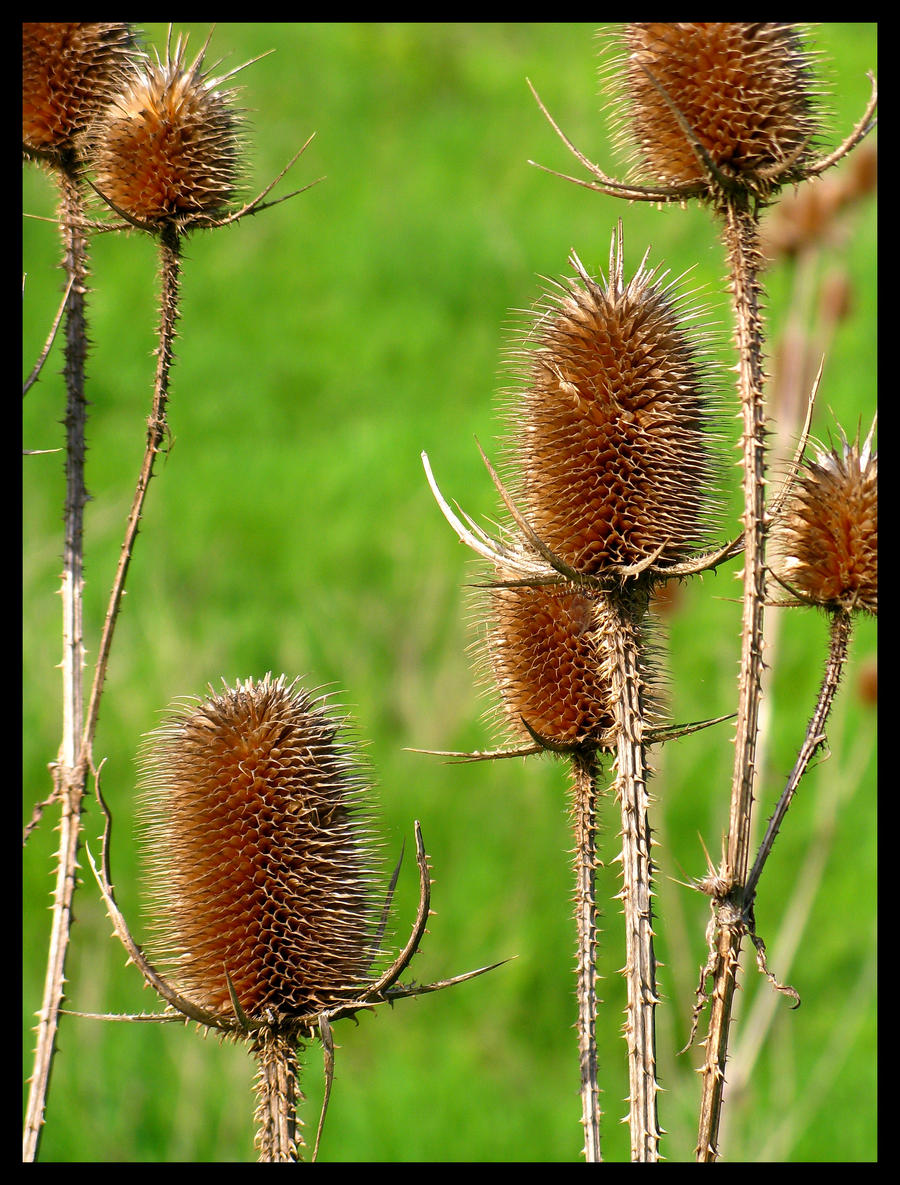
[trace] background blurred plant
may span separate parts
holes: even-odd
[[[131,829],[134,745],[174,690],[256,669],[312,670],[347,687],[379,777],[390,835],[397,841],[420,816],[437,873],[442,942],[439,962],[427,938],[416,975],[432,978],[448,965],[518,955],[491,986],[491,1009],[466,992],[433,997],[385,1041],[380,1020],[346,1028],[322,1158],[338,1130],[346,1157],[577,1159],[581,1136],[571,1117],[578,1087],[571,1056],[572,989],[557,973],[571,958],[573,927],[559,906],[571,889],[565,773],[554,761],[534,764],[527,791],[512,764],[427,768],[403,746],[481,748],[490,742],[464,652],[467,559],[436,514],[417,459],[426,441],[448,490],[465,490],[470,513],[491,515],[495,500],[471,437],[491,447],[504,319],[576,245],[589,270],[604,266],[620,202],[549,181],[526,164],[526,156],[569,167],[531,100],[523,78],[542,78],[542,96],[576,142],[595,145],[604,130],[594,93],[593,26],[530,25],[223,25],[216,32],[240,62],[279,47],[249,81],[248,105],[267,113],[257,121],[254,176],[275,176],[304,128],[317,127],[317,166],[330,182],[294,208],[288,225],[252,219],[228,237],[195,235],[183,302],[193,333],[179,344],[179,383],[193,392],[171,424],[175,443],[142,528],[149,559],[134,570],[96,744],[122,776],[106,785],[121,835]],[[808,775],[762,885],[756,911],[792,919],[768,950],[781,978],[789,978],[800,910],[822,941],[804,946],[801,1009],[792,1014],[754,974],[746,975],[722,1151],[727,1158],[869,1159],[875,1146],[874,907],[874,715],[856,690],[875,653],[873,622],[861,621],[829,734],[835,755]],[[242,1052],[167,1026],[162,1032],[67,1021],[42,1156],[49,1159],[240,1158],[252,1139],[252,1120],[233,1100],[249,1090],[251,1071]],[[144,391],[153,317],[151,243],[105,236],[95,244],[95,338],[117,342],[115,354],[94,353],[87,612],[102,613],[126,507],[121,484],[138,466],[141,447],[120,391]],[[708,903],[679,885],[703,867],[698,837],[726,829],[720,803],[696,793],[701,780],[729,778],[722,744],[699,733],[664,751],[654,783],[662,844],[657,885],[668,934],[657,944],[663,993],[661,1051],[685,1044]],[[25,770],[27,786],[41,785],[58,740],[58,605],[60,478],[51,458],[30,457],[25,472]],[[841,267],[845,300],[830,343],[819,404],[851,429],[874,412],[875,228],[871,199],[842,210],[843,239],[817,256],[812,292],[822,292],[821,272]],[[672,718],[690,720],[718,714],[733,700],[737,586],[723,574],[679,591],[669,615]],[[768,768],[786,775],[822,669],[822,621],[795,612],[778,642],[766,752]],[[112,941],[99,897],[81,894],[72,952],[73,1008],[139,1011],[148,1004]],[[698,281],[720,293],[724,262],[706,213],[631,207],[627,241],[647,245],[677,273],[695,264]],[[835,128],[850,128],[867,100],[875,52],[874,25],[821,26],[815,40],[833,62]],[[60,300],[54,227],[25,222],[26,360],[34,359]],[[661,1061],[670,1159],[690,1158],[696,1138],[696,1077],[691,1054]],[[25,852],[25,934],[46,934],[49,854],[54,836],[39,831]],[[24,410],[27,447],[59,445],[52,362]],[[620,917],[610,908],[603,992],[609,1012],[622,1011]],[[766,277],[770,323],[784,325],[793,303],[793,265],[780,258]],[[628,1089],[619,1033],[609,1033],[607,1100],[623,1099]],[[25,209],[51,216],[55,199],[45,177],[25,175]],[[138,917],[136,878],[117,852],[120,905]],[[37,998],[42,938],[25,951],[25,1001]],[[397,890],[401,917],[412,913],[418,888],[409,865]],[[207,442],[192,466],[178,464],[180,434]],[[616,811],[600,820],[606,860],[618,851]],[[432,1105],[413,1131],[404,1120],[426,1082]],[[626,1132],[608,1123],[604,1154],[627,1157]],[[91,1132],[64,1103],[73,1096],[91,1100]],[[34,1016],[26,1003],[22,1049],[31,1056]],[[203,1122],[184,1101],[201,1091],[210,1105]],[[620,884],[609,868],[598,892],[611,901]],[[817,296],[803,331],[809,341],[821,321]],[[774,1024],[778,1057],[756,1036]],[[146,25],[148,40],[162,45],[166,27]],[[317,1070],[311,1066],[306,1091],[315,1107]],[[103,828],[89,812],[88,841]]]

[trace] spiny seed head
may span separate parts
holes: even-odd
[[[614,726],[608,681],[602,678],[595,601],[576,590],[554,586],[494,588],[490,594],[487,648],[494,683],[500,691],[502,704],[513,732],[526,740],[530,735],[524,724],[542,738],[556,745],[597,744],[602,734]]]
[[[218,1015],[234,1013],[225,976],[227,971],[243,1011],[251,1018],[297,1018],[318,1012],[367,980],[375,957],[372,896],[375,856],[360,801],[366,783],[323,704],[294,683],[267,675],[260,683],[250,680],[172,710],[163,725],[148,736],[142,752],[144,844],[157,941],[174,987],[195,1004]]]
[[[233,107],[234,89],[219,89],[225,78],[214,78],[203,72],[203,50],[189,67],[185,61],[187,41],[179,38],[173,54],[168,46],[165,61],[148,62],[133,74],[123,92],[107,107],[93,132],[93,162],[98,190],[121,210],[144,224],[176,220],[182,225],[214,217],[234,198],[239,177],[241,117]]]
[[[871,449],[873,427],[861,448],[858,435],[852,444],[842,432],[839,446],[817,450],[814,460],[807,461],[797,478],[796,484],[782,516],[775,526],[771,548],[773,569],[778,577],[797,591],[805,600],[831,610],[877,612],[877,453]]]
[[[598,574],[611,566],[631,566],[658,552],[657,565],[680,561],[705,543],[710,530],[711,492],[715,471],[712,453],[711,371],[703,336],[692,323],[699,311],[687,309],[656,270],[646,269],[646,257],[628,285],[623,282],[621,238],[611,261],[609,282],[591,280],[576,256],[571,257],[578,279],[558,286],[538,312],[517,360],[524,371],[525,388],[511,403],[512,444],[521,504],[533,530],[555,554],[581,573]]]
[[[820,123],[815,107],[811,55],[804,50],[797,25],[769,22],[643,22],[624,26],[624,54],[617,62],[616,106],[619,138],[633,143],[647,178],[658,184],[704,184],[709,177],[685,129],[689,129],[708,155],[714,166],[732,182],[762,196],[771,191],[774,179],[790,161],[789,170],[777,179],[779,185],[802,177],[802,164],[811,158]]]
[[[23,142],[27,153],[54,160],[71,149],[96,116],[113,98],[132,63],[135,42],[130,24],[117,22],[51,22],[47,23],[23,23]]]

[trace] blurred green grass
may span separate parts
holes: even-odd
[[[272,669],[341,691],[377,780],[389,864],[420,818],[433,867],[435,918],[413,973],[425,981],[515,956],[487,978],[338,1028],[337,1080],[321,1152],[323,1160],[578,1160],[580,1148],[567,770],[551,760],[454,766],[406,750],[491,745],[467,655],[473,566],[432,503],[418,456],[426,448],[443,489],[477,516],[497,511],[473,438],[496,452],[509,328],[575,248],[590,270],[605,269],[611,230],[623,217],[628,269],[653,245],[651,258],[705,286],[715,319],[728,326],[722,250],[705,211],[623,204],[531,169],[528,158],[570,173],[575,167],[532,102],[527,75],[571,138],[593,159],[613,163],[596,83],[594,26],[571,24],[223,24],[216,27],[210,52],[230,67],[275,47],[240,78],[251,117],[251,186],[262,189],[313,130],[316,137],[278,193],[327,175],[312,191],[231,229],[193,236],[187,245],[170,421],[175,445],[157,467],[128,584],[95,749],[116,823],[112,866],[121,905],[139,938],[145,933],[134,850],[134,753],[171,699]],[[754,1074],[729,1093],[722,1151],[728,1159],[869,1160],[876,1155],[875,898],[875,716],[857,692],[861,669],[875,655],[875,623],[861,622],[830,733],[832,755],[806,778],[761,885],[756,915],[776,973],[799,988],[804,1007],[792,1013],[781,999]],[[244,1160],[252,1158],[251,1068],[244,1050],[167,1026],[115,1025],[64,1017],[41,1152],[43,1160]],[[153,368],[156,274],[154,246],[134,234],[100,237],[93,242],[85,618],[91,663],[143,446]],[[696,1131],[698,1050],[682,1055],[708,918],[705,899],[676,883],[705,872],[700,835],[715,856],[726,825],[732,751],[728,726],[683,739],[657,755],[658,954],[662,962],[659,1056],[667,1158],[691,1159]],[[63,459],[56,454],[24,458],[24,819],[51,788],[46,768],[59,747],[59,598]],[[685,588],[666,623],[672,719],[694,720],[733,708],[740,612],[733,568]],[[815,431],[869,424],[875,404],[876,211],[871,200],[853,213],[822,267],[848,270],[852,305],[829,348]],[[825,661],[826,621],[815,615],[782,613],[772,665],[761,823],[792,763]],[[627,1158],[621,928],[616,805],[605,803],[598,892],[605,901],[600,1018],[605,1157]],[[155,1005],[113,938],[86,863],[68,969],[71,1007],[99,1011],[151,1010]],[[46,957],[54,811],[24,851],[23,1066],[28,1074]],[[877,55],[874,24],[821,25],[814,39],[829,60],[836,139],[862,113]],[[59,300],[58,236],[51,222],[24,221],[24,370],[38,353]],[[24,447],[59,447],[64,400],[59,347],[24,405]],[[792,963],[778,962],[776,936],[799,916],[810,850],[826,862]],[[741,1043],[755,1002],[770,992],[748,960],[733,1036]],[[52,181],[28,167],[22,188],[27,213],[53,215]],[[791,301],[791,276],[783,265],[767,277],[769,324],[778,327]],[[395,916],[400,940],[416,909],[414,862],[406,860]],[[308,1051],[306,1126],[313,1134],[322,1086],[318,1050]],[[95,852],[102,822],[91,803],[84,833]],[[163,48],[165,25],[145,25],[148,43]],[[207,26],[185,25],[198,49]]]

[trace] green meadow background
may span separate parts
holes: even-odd
[[[484,716],[492,701],[471,673],[477,566],[442,519],[425,482],[419,453],[426,449],[444,492],[485,521],[499,503],[475,444],[498,455],[512,329],[575,249],[590,271],[606,270],[612,227],[623,217],[628,273],[645,252],[701,290],[720,331],[722,368],[731,366],[724,256],[708,211],[623,203],[552,177],[527,162],[579,173],[527,90],[528,76],[564,129],[589,157],[621,172],[598,89],[596,28],[586,24],[222,24],[215,27],[208,57],[226,69],[274,48],[239,77],[248,118],[249,188],[261,190],[313,131],[317,135],[277,193],[327,177],[307,193],[232,228],[193,235],[187,244],[170,416],[173,446],[157,463],[120,619],[94,752],[115,821],[111,864],[120,904],[139,941],[147,935],[135,845],[135,754],[172,699],[272,670],[337,693],[373,772],[388,870],[407,843],[393,923],[401,944],[416,913],[413,820],[420,820],[432,865],[434,915],[412,974],[426,982],[507,958],[489,977],[337,1026],[336,1082],[320,1155],[323,1161],[580,1160],[568,768],[554,758],[453,765],[409,750],[489,748],[499,739]],[[876,1157],[875,713],[862,689],[875,664],[875,622],[861,621],[829,731],[830,755],[805,779],[760,887],[756,917],[775,973],[798,988],[803,1006],[794,1012],[744,959],[720,1149],[727,1160],[866,1161]],[[178,1026],[115,1024],[63,1017],[41,1154],[46,1161],[253,1160],[251,1061],[244,1049]],[[696,1136],[700,1049],[684,1052],[709,915],[707,900],[683,883],[706,872],[703,844],[717,860],[727,821],[733,747],[727,723],[655,751],[658,940],[660,1108],[668,1160],[691,1160]],[[144,443],[154,368],[157,268],[154,243],[133,233],[101,236],[92,243],[87,474],[85,632],[92,663]],[[60,734],[60,576],[63,455],[23,458],[23,822],[47,793]],[[851,210],[810,270],[813,288],[838,273],[849,283],[847,313],[829,342],[814,431],[869,429],[876,402],[876,212],[873,198]],[[739,562],[680,589],[660,626],[671,719],[696,720],[734,710],[739,653]],[[811,712],[827,649],[827,620],[811,611],[772,612],[759,825],[771,813]],[[599,1028],[605,1159],[627,1160],[623,961],[617,808],[610,794],[602,806],[598,895],[604,904]],[[84,1011],[150,1011],[158,1006],[114,937],[85,859],[67,975],[70,1007]],[[51,178],[25,167],[24,302],[24,374],[32,368],[61,293]],[[57,808],[50,809],[23,853],[23,1079],[29,1071],[46,954]],[[837,143],[862,113],[876,61],[875,25],[817,27]],[[64,402],[59,345],[24,403],[24,447],[59,448]],[[786,314],[800,312],[798,265],[782,261],[766,277],[773,370]],[[733,374],[723,384],[731,535],[739,509]],[[313,1138],[323,1088],[320,1050],[305,1053],[306,1133]],[[96,854],[103,821],[91,799],[84,834]],[[166,26],[148,24],[146,42],[164,52]],[[209,29],[188,24],[195,51]]]

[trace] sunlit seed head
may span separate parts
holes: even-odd
[[[714,521],[713,501],[718,474],[714,453],[714,397],[708,333],[697,322],[698,310],[688,307],[659,272],[642,265],[626,285],[619,241],[608,282],[591,279],[575,256],[576,279],[557,286],[535,314],[516,357],[523,388],[513,392],[509,408],[510,442],[520,504],[535,532],[555,554],[580,572],[598,574],[611,567],[633,565],[658,553],[657,564],[675,563],[706,544]]]
[[[610,68],[615,91],[614,110],[618,137],[632,146],[640,177],[655,184],[705,184],[710,180],[686,129],[695,137],[717,170],[750,192],[770,192],[773,177],[789,164],[778,185],[800,177],[803,163],[812,157],[821,124],[811,56],[804,48],[797,25],[769,22],[647,22],[626,24],[621,32],[622,53]]]
[[[50,159],[72,149],[97,115],[114,97],[133,61],[135,41],[131,26],[121,22],[51,22],[47,23],[23,23],[23,143],[27,152]]]
[[[179,39],[173,51],[168,46],[165,61],[148,62],[133,74],[126,89],[106,109],[93,131],[93,163],[100,192],[129,216],[145,224],[177,219],[183,226],[221,213],[235,196],[240,174],[241,116],[234,106],[235,90],[221,88],[224,80],[203,72],[203,51],[187,66],[186,59],[187,40]]]
[[[814,459],[805,463],[783,513],[774,526],[770,551],[773,572],[806,600],[831,610],[862,611],[877,615],[877,453],[871,448],[874,426],[861,447],[858,436],[851,444],[843,434],[838,446],[817,451]]]
[[[608,680],[603,675],[594,601],[579,592],[550,586],[493,589],[489,594],[487,648],[492,678],[499,692],[506,722],[513,734],[525,741],[531,737],[528,729],[555,745],[596,744],[614,723]]]
[[[378,865],[365,802],[367,781],[324,704],[297,685],[267,675],[261,682],[250,680],[172,710],[163,725],[147,737],[142,753],[143,844],[155,947],[175,988],[195,1004],[216,1014],[233,1014],[226,969],[244,1013],[251,1017],[301,1017],[317,1012],[369,978],[375,956],[372,894]]]

